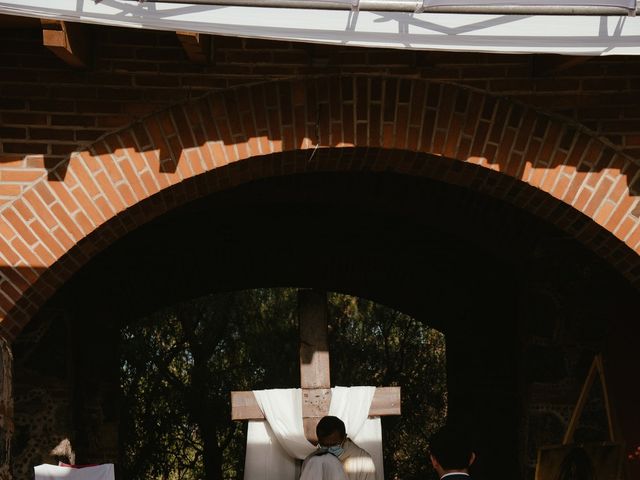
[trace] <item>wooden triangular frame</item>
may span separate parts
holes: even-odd
[[[601,354],[597,354],[594,358],[588,374],[579,396],[578,401],[570,419],[562,444],[566,445],[571,443],[590,390],[597,375],[601,383],[607,418],[609,438],[611,442],[615,443],[619,441],[618,429],[611,404],[611,398],[606,379],[603,359]]]

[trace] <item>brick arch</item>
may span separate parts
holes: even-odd
[[[387,171],[429,177],[495,196],[544,218],[584,242],[627,276],[636,285],[640,285],[640,204],[637,198],[640,182],[637,164],[581,129],[511,101],[456,86],[415,79],[334,76],[282,81],[235,88],[170,108],[104,138],[56,166],[47,177],[38,180],[0,213],[0,327],[5,337],[14,338],[43,302],[93,255],[138,226],[186,201],[258,178],[302,172],[356,170]]]

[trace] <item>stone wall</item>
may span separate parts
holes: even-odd
[[[13,358],[11,346],[4,338],[0,338],[0,479],[6,480],[10,478],[11,450],[11,443],[14,430],[13,397],[13,380],[12,376],[13,370]]]
[[[51,451],[65,439],[70,440],[77,464],[116,462],[118,453],[117,434],[117,407],[118,371],[105,369],[105,358],[85,358],[83,345],[92,342],[91,336],[76,330],[68,312],[58,309],[45,308],[14,344],[16,358],[14,391],[15,413],[15,432],[13,440],[13,479],[33,478],[33,466],[43,463],[69,462],[69,457],[52,455]],[[105,340],[108,344],[96,347],[96,353],[106,346],[113,350],[113,343]]]

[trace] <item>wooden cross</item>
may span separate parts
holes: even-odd
[[[328,414],[331,397],[330,366],[328,343],[328,330],[326,293],[313,290],[300,290],[298,294],[300,353],[300,374],[303,403],[302,407],[305,436],[313,445],[317,443],[315,428],[320,418]],[[368,416],[401,415],[401,387],[378,387],[375,392]],[[260,409],[252,391],[235,391],[231,392],[232,420],[254,420],[265,419]]]

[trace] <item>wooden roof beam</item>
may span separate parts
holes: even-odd
[[[66,63],[71,66],[78,68],[86,67],[88,62],[88,41],[85,26],[81,24],[55,20],[41,19],[41,23],[43,30],[43,45]]]
[[[177,31],[176,34],[187,56],[192,62],[200,64],[205,64],[209,63],[209,60],[211,48],[211,41],[210,36],[194,32]]]
[[[401,415],[401,387],[377,387],[369,410],[369,416],[373,417],[378,416],[397,415]],[[232,420],[261,420],[265,418],[258,404],[252,391],[231,391]]]
[[[592,56],[575,56],[565,55],[543,54],[537,54],[532,56],[532,73],[533,77],[547,77],[563,71],[575,66],[586,62],[593,58]]]

